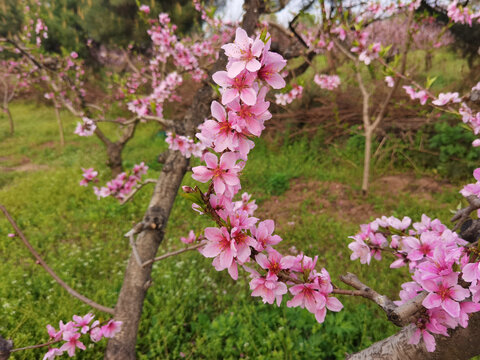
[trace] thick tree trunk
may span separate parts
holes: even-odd
[[[112,142],[107,144],[107,164],[110,168],[112,173],[112,177],[114,178],[122,172],[123,172],[122,157],[122,152],[125,144],[115,143]]]
[[[10,351],[11,351],[13,347],[13,342],[10,340],[8,340],[4,339],[0,334],[0,360],[5,360],[9,359],[10,355]]]
[[[435,336],[436,344],[436,351],[431,353],[426,350],[422,339],[418,345],[410,345],[408,342],[415,329],[413,325],[406,327],[394,335],[378,342],[366,349],[358,353],[345,357],[349,360],[369,360],[373,359],[388,360],[466,360],[480,354],[480,346],[478,340],[480,336],[480,313],[476,313],[469,319],[469,326],[465,329],[460,327],[455,330],[450,332],[450,337],[439,335]]]
[[[113,360],[136,359],[135,351],[137,332],[142,312],[143,302],[151,280],[152,263],[142,268],[132,254],[129,260],[121,290],[115,310],[115,319],[123,322],[121,332],[108,342],[105,359]],[[171,209],[189,162],[179,151],[170,151],[166,162],[157,183],[148,209],[144,218],[146,224],[156,224],[156,228],[142,231],[137,238],[136,245],[139,256],[144,261],[154,258],[163,239],[165,229]]]

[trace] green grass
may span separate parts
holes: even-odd
[[[210,261],[195,253],[187,253],[155,264],[152,276],[153,284],[147,295],[138,339],[138,359],[179,359],[182,352],[190,359],[288,359],[311,358],[332,359],[343,358],[345,353],[360,350],[396,331],[377,307],[362,299],[341,298],[346,310],[337,314],[329,313],[324,324],[318,324],[306,310],[264,305],[259,298],[251,298],[246,273],[241,271],[237,283],[224,272],[215,272]],[[128,243],[123,236],[143,215],[152,190],[149,186],[131,202],[122,207],[113,199],[97,200],[91,189],[78,186],[81,176],[80,167],[94,167],[101,172],[101,184],[109,178],[104,148],[96,138],[79,138],[73,134],[76,120],[63,113],[67,145],[63,151],[58,147],[56,123],[51,108],[22,103],[11,106],[18,132],[12,137],[8,136],[8,123],[0,117],[0,166],[16,166],[26,159],[33,164],[49,166],[39,171],[0,173],[0,203],[6,206],[34,246],[55,271],[73,287],[101,304],[114,307],[130,251]],[[293,226],[278,224],[283,241],[279,247],[285,252],[293,246],[310,256],[319,255],[319,266],[329,269],[333,280],[347,271],[355,272],[365,283],[395,299],[400,284],[406,280],[406,271],[389,271],[389,260],[365,266],[349,260],[348,237],[357,231],[359,223],[328,208],[323,214],[315,210],[316,197],[334,202],[339,195],[326,192],[321,186],[325,181],[346,185],[351,201],[366,202],[379,214],[407,215],[416,220],[425,212],[446,222],[450,215],[448,209],[456,207],[461,198],[453,187],[428,200],[408,193],[391,194],[386,200],[386,192],[374,187],[371,195],[363,200],[359,195],[362,155],[355,141],[325,149],[320,133],[315,139],[289,141],[282,137],[271,143],[258,140],[244,172],[243,187],[259,201],[260,209],[275,197],[283,207],[289,208],[293,181],[313,181],[320,187],[305,193]],[[45,324],[57,325],[59,320],[67,321],[75,314],[83,314],[92,310],[67,294],[34,261],[19,239],[6,237],[12,230],[4,218],[0,216],[0,335],[13,339],[17,347],[48,341]],[[124,151],[124,163],[127,167],[144,160],[150,167],[148,177],[156,177],[160,168],[155,159],[166,147],[162,135],[154,124],[141,124],[137,133]],[[178,238],[192,229],[198,230],[212,223],[193,212],[186,199],[177,196],[160,253],[183,247]],[[76,356],[80,359],[101,359],[105,345],[104,340]],[[13,359],[40,359],[44,350],[14,353]],[[381,162],[374,168],[373,179],[392,172],[390,164]],[[195,184],[188,175],[183,182],[189,185]],[[412,172],[406,165],[396,170]],[[94,311],[101,321],[106,315]],[[422,168],[421,176],[430,170]]]

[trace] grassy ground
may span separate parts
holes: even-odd
[[[404,271],[389,271],[389,260],[365,266],[349,260],[348,237],[356,232],[359,224],[380,215],[410,216],[416,221],[423,212],[447,222],[451,211],[460,201],[457,185],[446,184],[420,168],[415,173],[405,165],[393,171],[389,162],[376,163],[371,194],[365,199],[359,193],[361,174],[361,146],[352,141],[325,149],[320,132],[314,140],[298,139],[290,142],[281,136],[272,143],[258,142],[244,172],[243,187],[259,201],[259,216],[277,220],[278,234],[284,239],[279,248],[284,252],[304,251],[308,256],[319,255],[319,266],[326,266],[334,279],[347,271],[354,272],[367,284],[395,299],[400,285],[407,278]],[[78,186],[81,176],[81,167],[96,167],[103,183],[109,178],[104,149],[96,138],[80,138],[74,135],[75,120],[63,112],[67,145],[62,151],[57,144],[58,133],[52,109],[19,102],[11,107],[18,131],[11,138],[5,117],[0,119],[0,202],[6,206],[35,247],[56,272],[73,287],[99,303],[114,307],[130,248],[123,235],[143,215],[152,188],[147,188],[128,204],[121,206],[113,199],[97,200],[91,189]],[[346,308],[338,314],[329,313],[324,324],[318,324],[306,310],[264,305],[258,298],[251,298],[246,275],[241,273],[236,283],[224,272],[216,272],[208,260],[195,253],[187,253],[155,264],[153,272],[153,284],[146,298],[138,342],[138,358],[143,359],[178,359],[183,354],[192,359],[296,359],[309,358],[336,359],[367,346],[397,330],[375,306],[361,299],[341,298]],[[4,218],[0,219],[0,334],[15,341],[16,348],[47,341],[46,325],[69,320],[73,314],[84,314],[92,309],[71,297],[38,266],[17,238],[6,237],[12,230]],[[153,124],[143,124],[125,150],[124,163],[127,168],[143,160],[150,166],[148,177],[156,177],[160,169],[154,158],[165,148],[164,137]],[[182,247],[179,237],[210,223],[193,212],[185,199],[178,197],[171,215],[161,253]],[[78,359],[101,359],[105,344],[101,342],[78,354]],[[43,350],[14,353],[13,359],[41,359]],[[105,314],[94,311],[100,320],[105,318]],[[194,184],[188,175],[184,184]]]

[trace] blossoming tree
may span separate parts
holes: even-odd
[[[287,297],[286,306],[305,308],[321,323],[329,311],[339,312],[343,307],[339,296],[359,296],[374,302],[384,310],[389,320],[403,328],[398,334],[359,353],[350,355],[348,359],[368,359],[378,357],[393,359],[468,358],[480,352],[473,340],[480,330],[480,314],[478,243],[478,224],[470,220],[470,214],[480,208],[480,173],[478,169],[473,173],[477,183],[465,186],[461,192],[470,205],[456,213],[453,219],[456,223],[452,230],[438,220],[424,215],[415,223],[410,218],[380,217],[362,227],[349,246],[352,260],[359,259],[363,265],[390,255],[393,260],[391,268],[408,267],[412,278],[402,285],[399,301],[394,302],[362,283],[356,275],[348,273],[339,280],[352,288],[342,288],[330,278],[328,270],[317,265],[318,257],[283,255],[274,247],[283,240],[274,233],[275,225],[272,220],[262,220],[253,216],[257,206],[247,193],[234,200],[241,189],[240,176],[254,144],[252,139],[260,136],[271,116],[267,95],[270,89],[280,89],[286,85],[280,73],[287,63],[281,55],[270,50],[271,38],[266,28],[255,35],[254,31],[261,8],[259,0],[247,0],[245,16],[241,27],[236,29],[234,41],[222,46],[225,56],[220,57],[213,66],[212,79],[220,88],[220,99],[209,83],[198,91],[191,107],[183,119],[183,132],[170,135],[167,140],[170,148],[144,218],[126,234],[130,239],[132,251],[116,306],[112,309],[85,298],[66,285],[41,259],[5,209],[0,207],[14,227],[15,231],[36,258],[67,291],[96,309],[114,315],[114,319],[102,324],[93,320],[93,315],[76,316],[66,324],[60,323],[58,332],[53,326],[46,326],[51,341],[37,346],[49,346],[62,341],[60,348],[50,347],[44,358],[50,359],[65,352],[71,357],[77,348],[83,350],[86,346],[78,339],[87,333],[94,343],[104,337],[110,337],[105,359],[134,359],[137,331],[144,299],[151,282],[152,267],[155,262],[191,250],[198,250],[203,256],[213,259],[212,264],[218,272],[225,270],[236,281],[240,270],[249,273],[252,296],[261,298],[264,303],[280,305]],[[192,156],[200,157],[204,164],[192,168],[193,178],[200,183],[194,187],[182,187],[185,197],[192,201],[194,210],[211,219],[213,226],[205,228],[200,236],[191,233],[181,240],[190,246],[182,250],[156,257],[174,200]],[[434,95],[393,68],[394,74],[415,86],[415,93],[423,91],[434,106],[459,114],[475,133],[479,132],[480,113],[474,111],[466,102],[466,97],[455,93]],[[318,77],[316,82],[326,88],[338,86],[336,77]],[[11,343],[1,342],[0,355],[6,358],[13,352]],[[96,176],[92,168],[84,172],[83,184],[88,183]],[[377,51],[363,46],[364,61]],[[133,169],[133,176],[140,176],[144,168],[140,166]],[[461,225],[461,234],[455,232]]]

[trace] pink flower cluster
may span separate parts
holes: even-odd
[[[354,46],[350,50],[351,52],[359,54],[359,60],[363,62],[367,65],[369,65],[373,59],[377,58],[381,49],[381,42],[376,42],[372,44],[368,44],[367,41],[370,34],[366,31],[354,31],[353,34],[353,40]]]
[[[177,71],[188,73],[194,81],[200,81],[205,77],[205,73],[202,69],[203,65],[214,61],[218,55],[218,48],[219,36],[215,34],[201,41],[194,41],[188,37],[179,38],[176,34],[177,27],[171,23],[168,14],[162,13],[158,17],[158,22],[151,20],[152,26],[148,31],[153,44],[153,57],[146,66],[141,67],[138,72],[131,75],[127,84],[128,109],[140,117],[151,116],[163,117],[163,109],[165,101],[179,101],[180,97],[176,93],[177,88],[183,83],[183,77],[175,71],[164,75],[165,65],[170,59]],[[151,81],[150,88],[154,90],[147,96],[140,94],[136,94],[141,85],[145,83],[146,74]],[[150,9],[143,5],[139,8],[143,13],[148,14]],[[222,35],[229,37],[230,31],[226,28]]]
[[[183,79],[176,71],[169,74],[153,88],[153,92],[148,96],[134,99],[127,104],[128,109],[139,116],[154,115],[163,118],[163,112],[164,102],[167,100],[175,100],[174,92],[178,86],[182,85]]]
[[[184,136],[172,133],[173,132],[167,132],[167,136],[166,141],[169,145],[169,149],[173,150],[177,150],[181,152],[184,157],[189,158],[193,155],[195,157],[202,158],[205,150],[205,145],[201,142],[194,143],[196,142],[188,136]]]
[[[447,10],[447,14],[450,19],[454,22],[463,24],[467,24],[472,26],[472,21],[476,19],[480,22],[480,11],[474,12],[470,9],[466,7],[458,6],[458,1],[456,0],[448,5]]]
[[[82,317],[77,315],[73,315],[73,321],[70,321],[65,324],[61,321],[59,323],[59,331],[49,324],[47,326],[47,331],[50,337],[50,341],[55,342],[65,341],[60,348],[49,348],[48,352],[44,355],[43,360],[50,360],[67,352],[70,357],[74,356],[77,348],[82,350],[86,349],[85,345],[78,339],[85,334],[89,334],[92,341],[97,342],[104,338],[112,338],[120,329],[122,322],[120,321],[109,320],[106,324],[103,325],[97,320],[90,324],[94,317],[94,315],[89,313]]]
[[[480,132],[480,111],[475,114],[473,110],[466,104],[462,102],[459,109],[459,113],[462,117],[462,121],[470,126],[475,134],[479,134]],[[480,146],[480,142],[479,144],[480,139],[477,139],[473,142],[473,146]]]
[[[83,123],[77,123],[77,126],[74,132],[76,134],[80,136],[91,136],[93,135],[96,128],[96,125],[94,121],[86,117],[82,118]]]
[[[80,186],[88,186],[89,183],[93,181],[98,181],[98,179],[96,178],[98,174],[98,172],[93,169],[95,168],[90,168],[86,169],[82,168],[83,174],[82,173],[83,178],[80,182]]]
[[[272,115],[268,112],[269,102],[264,100],[269,87],[278,88],[285,85],[278,72],[286,65],[280,55],[270,52],[270,40],[268,35],[254,39],[249,38],[244,30],[237,29],[234,43],[223,46],[229,59],[227,70],[213,75],[213,79],[221,86],[222,104],[215,101],[211,105],[213,120],[207,120],[201,127],[201,131],[197,136],[209,149],[222,155],[208,152],[204,155],[205,165],[197,166],[192,169],[194,179],[203,183],[209,183],[209,189],[194,206],[200,213],[210,215],[217,223],[218,227],[209,227],[204,230],[205,246],[199,250],[205,257],[213,258],[212,264],[217,271],[226,270],[233,279],[237,280],[239,265],[249,272],[251,277],[250,286],[253,296],[260,296],[265,303],[280,305],[284,295],[290,293],[293,298],[286,303],[290,307],[305,307],[314,314],[319,322],[323,322],[327,310],[338,311],[343,307],[337,299],[331,296],[333,289],[328,272],[324,269],[317,273],[316,268],[317,256],[313,259],[302,254],[295,256],[283,256],[272,247],[283,239],[274,234],[275,223],[271,220],[260,221],[252,215],[257,207],[250,195],[244,193],[239,201],[232,200],[241,188],[239,177],[253,143],[250,138],[260,135],[264,127],[264,121],[269,119]],[[185,187],[187,193],[200,191]],[[192,233],[183,243],[193,241]]]
[[[293,100],[302,98],[303,92],[303,87],[300,85],[294,84],[293,83],[292,88],[289,92],[285,93],[279,93],[275,94],[276,104],[285,106],[293,102]]]
[[[361,226],[361,232],[352,237],[355,241],[348,245],[353,252],[351,256],[352,261],[359,258],[362,263],[369,263],[372,256],[381,261],[381,252],[387,250],[397,258],[389,267],[396,268],[408,265],[413,281],[403,284],[400,293],[400,300],[395,303],[401,305],[414,298],[421,292],[427,292],[426,296],[422,303],[426,310],[415,322],[417,329],[410,340],[412,344],[417,344],[422,336],[427,348],[430,352],[435,350],[435,342],[432,334],[441,334],[448,337],[447,329],[459,326],[466,327],[468,323],[468,313],[480,311],[480,285],[476,285],[480,277],[480,270],[478,262],[471,263],[469,257],[468,243],[450,230],[437,219],[433,220],[423,214],[421,221],[410,226],[412,221],[406,217],[402,220],[392,217],[385,217],[379,218],[368,224]],[[461,278],[471,284],[468,286],[460,284]],[[386,237],[391,237],[390,243]]]
[[[474,178],[478,181],[474,184],[469,184],[465,186],[464,187],[460,192],[464,197],[468,197],[469,196],[474,195],[480,198],[480,168],[478,168],[474,170],[473,174]]]
[[[337,88],[340,85],[341,81],[339,76],[337,75],[328,75],[320,74],[322,75],[315,74],[314,78],[314,82],[318,85],[323,89],[329,90],[333,90]]]
[[[410,86],[403,86],[403,87],[406,92],[410,97],[413,100],[417,99],[420,101],[421,105],[425,105],[428,100],[430,97],[428,93],[423,89],[416,91]]]
[[[134,188],[142,179],[141,176],[147,173],[148,167],[143,162],[134,166],[131,171],[131,174],[124,172],[120,173],[116,178],[108,182],[105,187],[98,188],[94,186],[93,188],[94,192],[98,199],[107,197],[112,196],[118,199],[118,200],[122,200],[131,193]]]
[[[453,93],[449,92],[450,93],[440,93],[438,97],[438,98],[431,102],[435,105],[440,106],[444,106],[449,103],[457,103],[461,102],[461,98],[460,98],[458,93],[457,92]]]

